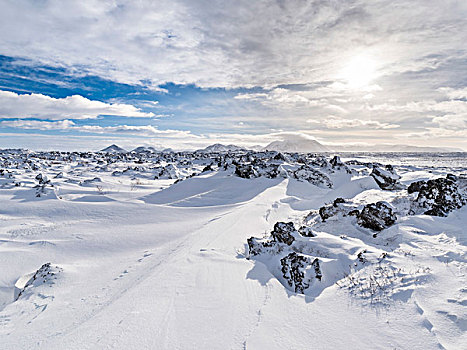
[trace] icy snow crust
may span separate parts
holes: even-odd
[[[401,161],[397,155],[378,156],[378,163],[368,155],[342,158],[312,154],[244,151],[159,153],[147,148],[144,152],[114,152],[113,148],[107,153],[80,153],[0,151],[0,349],[432,349],[464,349],[467,342],[467,243],[466,168],[464,159],[444,157],[442,166],[436,165],[440,155],[420,155],[420,161]]]

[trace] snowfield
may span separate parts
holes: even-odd
[[[327,155],[229,150],[223,152],[175,152],[159,153],[146,148],[141,152],[77,153],[0,150],[0,349],[467,349],[467,161],[465,155],[348,155],[342,158]]]

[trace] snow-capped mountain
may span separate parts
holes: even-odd
[[[114,144],[111,145],[101,150],[100,152],[109,153],[124,153],[128,152],[124,149]]]
[[[140,146],[132,150],[132,152],[137,153],[146,153],[157,152],[157,150],[153,147],[149,146],[149,147],[144,146]]]
[[[315,140],[310,139],[301,137],[294,138],[290,138],[282,140],[272,142],[263,148],[265,150],[283,152],[300,152],[311,153],[330,152],[330,149]]]
[[[203,149],[199,150],[199,152],[208,153],[218,153],[231,152],[244,150],[244,148],[234,145],[225,145],[217,143],[212,145],[211,145]]]

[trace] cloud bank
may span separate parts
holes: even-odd
[[[255,1],[241,0],[233,2],[198,0],[125,1],[121,0],[109,1],[14,0],[2,2],[0,16],[0,42],[2,54],[73,69],[76,74],[90,73],[127,83],[149,81],[155,86],[164,82],[193,83],[206,87],[265,86],[339,79],[346,62],[363,52],[376,58],[376,68],[381,75],[435,68],[453,58],[466,58],[462,43],[467,41],[466,21],[467,5],[465,1],[404,0],[392,1],[381,0],[325,1],[321,0]]]
[[[172,137],[194,144],[201,141],[255,142],[255,136],[264,135],[263,139],[281,132],[296,132],[318,136],[322,142],[350,143],[356,140],[369,143],[401,142],[428,146],[433,144],[467,148],[467,83],[464,78],[467,67],[467,2],[455,0],[354,0],[348,1],[328,0],[241,0],[233,2],[204,0],[114,1],[7,0],[0,3],[0,54],[15,60],[13,64],[31,68],[30,76],[12,73],[10,88],[0,91],[0,127],[10,130],[36,130],[46,132],[110,135],[129,135],[157,138],[161,143]],[[135,97],[124,94],[98,99],[84,93],[58,94],[53,97],[41,90],[26,94],[14,89],[16,81],[25,78],[48,87],[72,89],[73,84],[52,76],[34,80],[34,70],[60,70],[61,74],[77,79],[91,76],[117,83],[141,87],[141,95],[151,91],[165,96],[167,100],[156,105],[152,101],[135,103]],[[104,118],[106,122],[85,122],[100,116],[130,117],[124,120]],[[177,83],[194,94],[183,94]],[[100,90],[95,85],[86,88]]]
[[[94,101],[78,95],[69,96],[64,98],[54,98],[40,94],[18,94],[13,92],[0,90],[0,118],[31,118],[57,120],[64,119],[92,119],[96,118],[100,115],[109,115],[129,117],[154,117],[152,112],[146,113],[131,105],[115,103],[111,104],[98,101]]]

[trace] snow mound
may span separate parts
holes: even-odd
[[[42,285],[47,284],[49,285],[54,283],[53,281],[57,279],[57,275],[63,270],[57,266],[52,266],[51,263],[45,263],[37,271],[23,276],[18,279],[15,284],[14,295],[14,301],[17,301],[18,299],[26,294],[30,294],[33,293],[34,289]]]

